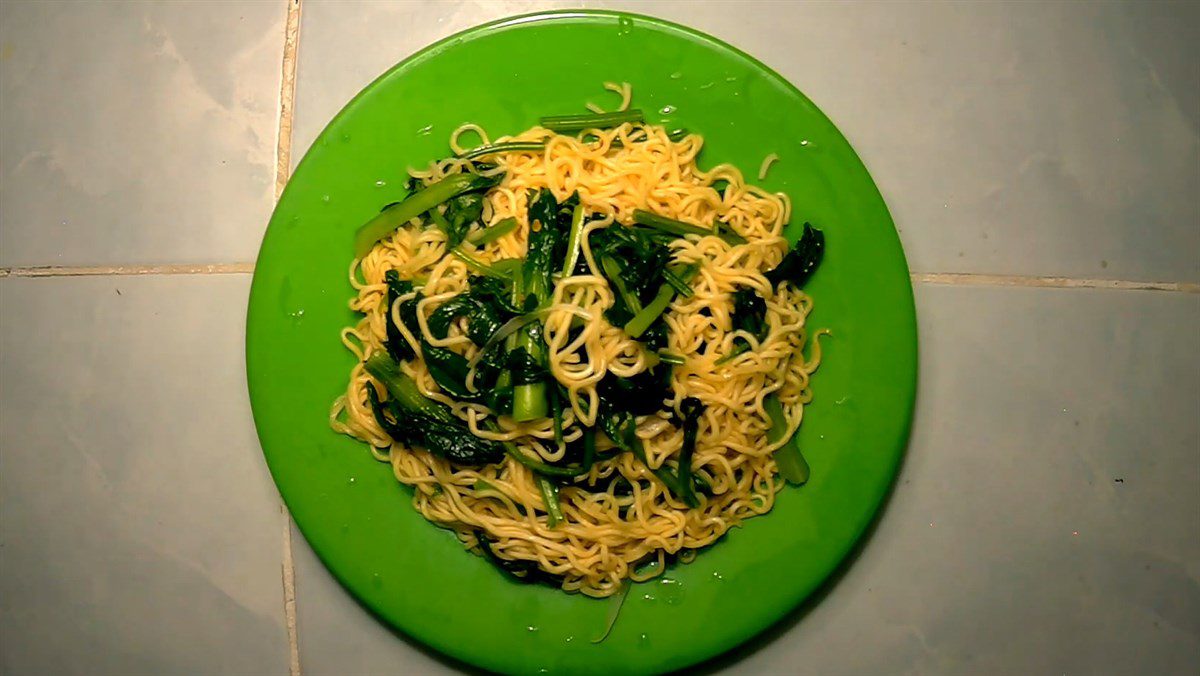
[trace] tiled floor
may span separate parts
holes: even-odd
[[[598,2],[686,22],[750,51],[796,83],[832,117],[861,154],[892,208],[916,277],[922,366],[916,426],[897,489],[861,554],[829,591],[746,648],[705,667],[713,673],[1193,673],[1200,655],[1200,16],[1197,4],[857,4]],[[286,521],[257,446],[245,391],[242,345],[248,275],[273,199],[285,55],[298,57],[291,152],[293,165],[339,107],[383,70],[426,43],[478,22],[566,2],[302,2],[300,39],[285,52],[286,0],[161,4],[0,2],[0,417],[0,673],[427,674],[464,670],[396,635],[367,614],[332,580],[297,533],[285,554]],[[295,614],[286,611],[281,569],[295,573]],[[1160,290],[1123,289],[1149,280]]]

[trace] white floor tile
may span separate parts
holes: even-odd
[[[0,225],[0,266],[125,264],[253,261],[273,205],[275,142],[286,3],[240,0],[233,2],[132,3],[6,2],[0,5]]]
[[[249,276],[110,277],[0,280],[0,582],[0,674],[287,674],[288,667],[281,580],[284,518],[253,430],[244,379],[244,310]]]

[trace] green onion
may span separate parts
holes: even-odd
[[[793,438],[787,441],[773,453],[781,476],[790,483],[797,485],[801,485],[807,482],[810,476],[810,468],[801,451],[797,439]],[[780,402],[774,393],[764,399],[764,408],[767,412],[772,424],[767,436],[770,443],[777,443],[787,432],[787,422]]]
[[[465,239],[473,245],[482,246],[495,241],[514,231],[518,225],[517,220],[513,217],[508,217],[501,220],[489,227],[472,233]]]
[[[675,365],[682,365],[686,361],[684,356],[673,353],[662,351],[657,353],[660,360],[663,362]]]
[[[659,289],[654,299],[625,324],[624,330],[631,338],[637,338],[649,328],[667,308],[675,297],[676,292],[671,284],[664,283]],[[678,275],[684,282],[689,282],[699,269],[695,264],[686,267]]]
[[[639,123],[644,121],[643,112],[637,109],[598,114],[584,114],[553,116],[542,117],[540,121],[542,127],[558,133],[570,133],[577,132],[587,129],[599,129],[615,127],[625,123]]]
[[[542,151],[545,146],[545,142],[527,141],[510,141],[480,146],[465,152],[458,156],[459,159],[465,159],[469,160],[489,155],[510,152],[535,152]]]
[[[354,245],[355,256],[362,259],[376,243],[389,235],[406,222],[430,210],[455,196],[463,193],[490,187],[498,181],[495,177],[485,177],[474,174],[462,173],[447,177],[418,191],[401,202],[386,208],[358,229],[355,234]]]
[[[560,507],[558,494],[559,490],[557,485],[544,476],[538,476],[537,480],[541,494],[547,513],[547,524],[549,528],[554,528],[565,519]]]
[[[577,204],[574,209],[569,234],[567,248],[567,256],[562,269],[563,276],[570,276],[577,264],[581,252],[582,228],[584,212],[582,204]]]

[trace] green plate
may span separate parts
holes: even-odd
[[[659,672],[692,665],[743,642],[789,612],[830,575],[868,525],[893,479],[908,435],[914,398],[916,358],[915,314],[906,262],[887,209],[863,165],[834,125],[791,84],[759,62],[714,38],[661,20],[611,12],[553,12],[510,19],[478,27],[439,42],[404,61],[366,88],[329,124],[300,163],[271,219],[256,266],[247,319],[247,368],[255,421],[270,470],[298,526],[323,562],[352,594],[385,621],[430,646],[471,664],[500,672],[581,674]],[[329,404],[344,388],[353,358],[339,343],[338,331],[356,319],[346,305],[353,292],[347,280],[353,230],[400,195],[406,169],[446,155],[448,133],[462,122],[477,122],[495,135],[528,129],[543,114],[582,112],[585,100],[612,105],[616,97],[601,90],[602,81],[632,82],[635,102],[653,120],[699,132],[707,138],[702,163],[734,162],[752,180],[766,154],[779,153],[764,187],[789,193],[794,203],[793,229],[808,219],[827,235],[826,260],[807,288],[816,301],[810,324],[831,329],[800,435],[813,475],[806,487],[785,489],[771,514],[752,519],[687,565],[675,566],[660,580],[634,587],[608,640],[596,645],[610,603],[507,580],[487,562],[464,551],[451,534],[424,521],[410,505],[411,491],[395,482],[389,467],[372,459],[365,445],[335,434],[326,426]]]

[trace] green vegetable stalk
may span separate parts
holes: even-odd
[[[625,324],[624,329],[627,334],[634,338],[640,337],[666,310],[676,295],[676,291],[673,285],[665,282],[659,289],[654,299]],[[698,266],[692,264],[675,273],[679,279],[688,284],[698,271]]]
[[[807,482],[810,476],[810,468],[801,451],[797,441],[794,437],[787,441],[773,453],[781,476],[790,483],[796,485],[801,485]],[[764,401],[764,406],[772,423],[767,435],[769,443],[777,443],[787,432],[787,422],[780,402],[777,395],[771,394]]]
[[[376,243],[389,235],[405,223],[456,196],[468,192],[487,189],[497,184],[501,177],[486,177],[475,174],[463,173],[449,176],[419,191],[400,202],[389,206],[358,229],[355,234],[354,248],[356,257],[360,258],[366,255]]]
[[[639,123],[644,121],[643,111],[636,109],[598,114],[584,114],[553,116],[543,116],[540,121],[542,127],[561,134],[578,132],[588,129],[601,129],[615,127],[625,123]]]

